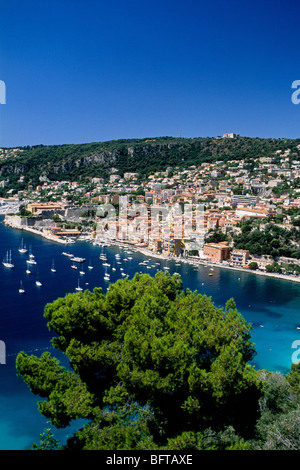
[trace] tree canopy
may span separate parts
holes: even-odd
[[[158,448],[162,446],[181,446],[191,434],[196,441],[195,432],[202,432],[209,428],[219,431],[230,425],[245,438],[251,435],[257,414],[257,402],[261,393],[261,383],[255,370],[249,363],[256,353],[250,335],[251,327],[238,312],[233,299],[229,299],[224,308],[217,308],[209,297],[183,288],[180,275],[158,272],[154,278],[146,274],[136,274],[132,280],[122,279],[111,285],[105,295],[100,287],[90,291],[69,294],[45,306],[45,313],[50,331],[54,332],[53,345],[70,359],[70,367],[66,368],[48,352],[39,357],[29,356],[22,352],[17,357],[17,370],[34,394],[39,395],[43,400],[39,401],[39,409],[56,427],[65,427],[74,419],[84,418],[88,423],[70,439],[68,445],[72,448],[97,449]]]

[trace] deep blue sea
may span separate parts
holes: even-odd
[[[6,344],[6,364],[0,364],[0,450],[25,450],[34,442],[38,443],[40,434],[47,428],[51,428],[57,438],[64,442],[67,435],[72,434],[73,427],[58,431],[40,415],[37,406],[38,397],[34,396],[15,371],[15,359],[20,350],[40,356],[46,349],[64,361],[51,346],[50,340],[52,335],[48,330],[43,313],[45,304],[74,291],[79,281],[81,288],[90,289],[100,285],[105,291],[109,284],[104,280],[105,268],[99,258],[102,248],[86,242],[80,242],[66,246],[45,240],[41,237],[26,232],[11,229],[0,223],[0,255],[1,261],[10,249],[15,268],[9,269],[0,264],[0,340]],[[216,268],[212,271],[209,267],[202,266],[196,269],[184,262],[177,266],[174,261],[165,262],[155,258],[146,257],[138,253],[126,254],[123,248],[112,246],[103,248],[111,268],[115,262],[116,272],[109,268],[111,283],[121,277],[122,271],[131,277],[137,272],[145,272],[152,275],[167,265],[170,273],[177,272],[181,274],[184,286],[210,296],[216,306],[224,306],[227,300],[232,297],[236,300],[238,310],[253,327],[252,339],[256,346],[257,354],[253,363],[257,369],[263,368],[284,373],[288,371],[292,362],[293,342],[300,339],[300,285],[289,281],[258,276],[254,274]],[[22,240],[28,249],[30,246],[38,265],[30,266],[31,274],[26,274],[28,254],[20,254],[18,250]],[[62,255],[62,251],[70,251],[76,256],[84,257],[87,261],[76,270],[71,269],[70,259]],[[26,291],[23,295],[18,292],[21,280]],[[116,253],[120,253],[121,264],[116,264]],[[148,258],[148,267],[138,264]],[[43,286],[37,287],[35,282],[38,277]],[[91,271],[87,267],[90,262],[94,266]],[[51,272],[53,260],[56,272]],[[122,259],[132,257],[127,263]],[[82,267],[85,274],[78,274]]]

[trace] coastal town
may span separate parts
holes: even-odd
[[[252,162],[251,169],[245,160],[218,161],[213,163],[202,163],[198,168],[194,165],[183,170],[178,167],[167,167],[165,171],[152,173],[142,182],[138,173],[126,172],[122,175],[112,166],[108,181],[98,175],[83,184],[79,181],[43,181],[36,187],[30,184],[20,192],[10,189],[1,201],[0,211],[5,216],[4,223],[16,228],[32,231],[60,243],[69,243],[78,239],[96,243],[109,242],[127,243],[136,248],[158,256],[171,257],[250,270],[263,273],[290,275],[297,278],[300,273],[300,259],[297,242],[293,255],[276,249],[271,253],[254,253],[250,246],[241,248],[237,241],[244,223],[252,224],[249,231],[265,231],[268,223],[272,223],[287,233],[293,231],[298,233],[300,224],[300,144],[296,152],[277,150],[273,157],[259,157]],[[10,182],[2,180],[0,186],[4,187]],[[12,149],[15,156],[21,149]],[[20,182],[25,177],[20,174]],[[227,133],[226,138],[233,137]],[[111,211],[113,217],[107,216]]]

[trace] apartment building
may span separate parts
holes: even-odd
[[[229,242],[221,242],[219,243],[207,243],[203,245],[203,255],[213,262],[222,262],[222,261],[230,259],[230,249],[228,243]]]
[[[231,260],[237,265],[243,266],[247,265],[249,258],[249,250],[235,249],[233,249],[231,253]]]

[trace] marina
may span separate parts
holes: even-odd
[[[238,310],[253,327],[251,336],[257,351],[253,364],[256,368],[264,368],[285,373],[290,368],[293,351],[292,346],[293,342],[300,339],[300,320],[299,316],[300,296],[300,284],[265,276],[256,276],[251,273],[205,265],[198,265],[180,260],[167,260],[161,256],[151,256],[148,251],[141,252],[123,244],[94,244],[80,241],[72,245],[72,253],[55,243],[34,234],[22,232],[0,224],[0,249],[3,258],[10,253],[14,264],[14,269],[8,269],[1,265],[0,278],[3,299],[0,305],[0,324],[1,338],[6,344],[6,364],[0,367],[3,388],[0,392],[0,424],[4,430],[0,436],[0,448],[7,449],[17,447],[22,449],[38,439],[39,433],[49,426],[38,411],[36,402],[38,398],[32,395],[20,378],[16,377],[15,360],[19,350],[30,351],[38,355],[45,351],[49,350],[64,363],[65,358],[52,348],[51,341],[52,334],[48,330],[43,313],[46,304],[70,293],[79,294],[86,289],[92,290],[96,287],[101,287],[105,293],[111,284],[119,279],[130,279],[137,273],[154,276],[158,270],[165,272],[180,274],[184,287],[212,297],[216,306],[224,307],[227,300],[232,297],[236,302]],[[30,413],[31,428],[24,431],[22,438],[16,439],[16,434],[20,417]],[[26,254],[18,252],[22,238],[30,252]],[[85,263],[74,263],[70,258],[78,258],[88,260],[84,269]],[[53,429],[56,435],[66,435],[69,430],[61,431]]]

